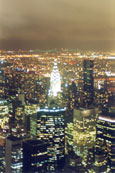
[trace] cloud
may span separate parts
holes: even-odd
[[[115,34],[115,24],[114,20],[115,12],[114,10],[115,2],[114,0],[81,0],[31,0],[10,0],[10,4],[8,0],[0,0],[0,8],[1,6],[0,13],[0,37],[3,47],[8,47],[12,45],[12,48],[17,45],[17,48],[23,45],[24,49],[28,44],[28,47],[32,46],[33,48],[39,46],[43,48],[48,47],[58,46],[62,47],[66,46],[70,47],[75,44],[79,46],[86,43],[91,45],[91,42],[96,42],[102,40],[109,44],[111,42],[113,43],[114,38]]]

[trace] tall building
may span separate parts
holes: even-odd
[[[84,76],[83,81],[84,79],[83,84],[83,106],[88,107],[91,105],[92,105],[94,97],[94,87],[93,72],[93,60],[84,60],[83,65]]]
[[[51,73],[50,82],[50,88],[48,94],[48,107],[63,107],[62,102],[63,104],[63,100],[61,92],[62,92],[61,89],[61,77],[59,73],[56,60],[55,59],[53,69]]]
[[[74,81],[72,81],[72,83],[69,88],[68,95],[69,95],[68,98],[69,102],[68,105],[68,109],[71,111],[73,111],[74,108],[78,106],[78,99],[77,101],[78,97],[78,94],[77,87]]]
[[[97,104],[99,108],[100,108],[102,112],[106,112],[107,111],[109,106],[110,100],[113,100],[114,102],[114,98],[110,90],[109,92],[105,83],[104,87],[98,90],[97,91],[95,94],[96,98],[95,99],[95,104]]]
[[[87,171],[92,169],[92,164],[94,161],[94,148],[96,140],[96,121],[98,117],[98,110],[97,108],[93,106],[94,96],[93,74],[93,64],[94,64],[93,60],[89,59],[87,59],[83,61],[83,97],[81,100],[82,104],[79,105],[81,106],[73,110],[73,149],[76,155],[82,158],[82,164],[83,166]]]
[[[25,126],[26,134],[30,134],[29,135],[34,137],[37,136],[37,116],[38,104],[29,104],[25,105],[24,113],[25,117],[24,118],[24,122]]]
[[[5,91],[5,82],[4,73],[4,69],[1,68],[1,61],[0,64],[0,98],[4,98],[5,94],[4,91],[5,93],[4,89]]]
[[[55,60],[53,70],[51,74],[50,84],[50,88],[48,98],[48,107],[46,107],[38,109],[37,118],[37,136],[39,140],[41,140],[45,139],[48,143],[49,144],[48,149],[48,154],[50,166],[50,170],[54,170],[58,168],[56,167],[60,167],[60,168],[64,166],[65,147],[65,126],[64,122],[65,108],[63,107],[61,93],[61,86],[60,73],[59,75],[57,64]]]
[[[6,154],[6,165],[5,172],[7,173],[11,172],[14,173],[18,173],[22,172],[23,163],[23,159],[22,146],[22,140],[19,138],[11,136],[9,136],[8,138],[7,136],[6,143],[6,150],[5,148]]]
[[[99,116],[97,123],[97,132],[96,147],[96,151],[97,159],[95,161],[96,171],[99,172],[102,170],[102,172],[108,172],[106,171],[110,169],[110,172],[113,173],[115,172],[115,108],[113,109],[109,109],[109,111],[103,112],[103,114]],[[99,159],[99,158],[101,157],[101,163]]]
[[[73,123],[69,122],[71,123],[67,123],[67,127],[65,129],[65,150],[66,154],[68,154],[70,150],[71,151],[73,148]]]
[[[65,109],[48,109],[44,108],[46,109],[40,109],[38,110],[37,121],[37,136],[39,140],[45,140],[49,143],[48,150],[49,162],[51,165],[51,170],[52,170],[59,166],[63,166],[62,164],[64,163],[65,145],[65,138],[64,123],[64,119]]]
[[[96,140],[96,120],[98,116],[98,110],[99,109],[91,107],[93,108],[87,108],[89,109],[84,108],[74,109],[73,116],[73,150],[75,151],[76,155],[80,156],[82,159],[82,163],[84,166],[85,167],[91,166],[93,161],[94,148]]]
[[[2,99],[0,99],[0,130],[1,128],[0,132],[4,127],[7,122],[8,124],[9,118],[9,111],[8,102],[6,100]]]
[[[31,139],[28,140],[23,142],[23,171],[26,172],[37,172],[35,171],[45,173],[48,171],[48,153],[47,151],[48,143],[41,140]]]
[[[49,95],[56,97],[58,94],[58,92],[61,92],[61,79],[58,69],[57,65],[57,61],[55,59],[53,69],[51,73],[50,80],[50,86]]]
[[[0,171],[1,173],[5,172],[5,137],[2,137],[1,135],[0,140]]]

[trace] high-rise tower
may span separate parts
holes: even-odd
[[[53,69],[51,73],[50,82],[50,86],[49,95],[53,97],[56,97],[58,94],[58,92],[61,92],[61,79],[58,69],[57,65],[57,61],[55,59]]]
[[[74,109],[73,116],[73,148],[76,154],[82,158],[82,164],[85,166],[83,167],[87,167],[87,168],[91,166],[93,161],[93,152],[95,144],[96,138],[96,120],[98,116],[98,109],[94,107],[93,107],[89,109],[84,108]]]
[[[97,131],[96,148],[96,156],[95,161],[96,171],[97,173],[101,171],[103,172],[107,172],[107,168],[109,168],[111,173],[114,173],[115,171],[115,106],[108,108],[108,111],[104,112],[101,113],[103,114],[99,116],[96,126],[97,126]]]
[[[19,138],[13,136],[9,136],[8,138],[7,136],[6,143],[6,165],[5,172],[8,173],[10,172],[15,173],[22,172],[23,163],[23,159],[22,146],[22,140],[23,139]]]
[[[49,169],[50,171],[54,171],[55,169],[60,168],[64,166],[65,154],[65,127],[64,122],[65,108],[64,108],[62,103],[61,86],[61,79],[60,74],[59,74],[56,60],[55,60],[52,72],[51,71],[50,85],[50,89],[48,95],[48,107],[46,107],[42,108],[38,109],[37,116],[37,137],[39,140],[43,140],[47,141],[48,145],[48,148],[49,166],[50,164]]]
[[[63,107],[63,100],[61,92],[62,92],[61,89],[61,77],[59,73],[57,65],[57,61],[55,59],[53,69],[51,73],[50,82],[50,87],[48,95],[48,107],[52,108],[53,107]]]
[[[84,74],[84,79],[83,90],[84,94],[83,103],[85,107],[89,107],[93,102],[94,94],[94,88],[93,84],[94,86],[93,82],[94,84],[93,77],[93,60],[84,60],[83,64]]]
[[[93,60],[91,60],[87,59],[83,61],[83,94],[82,103],[80,106],[73,110],[73,149],[78,156],[81,157],[83,167],[87,170],[92,169],[92,163],[94,162],[93,157],[94,153],[94,149],[96,138],[96,121],[98,117],[98,108],[94,107],[93,105],[94,95],[93,76]]]

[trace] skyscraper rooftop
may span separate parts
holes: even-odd
[[[57,63],[56,59],[55,58],[53,69],[51,73],[50,82],[50,91],[49,92],[51,93],[48,93],[52,96],[56,97],[58,92],[61,92],[61,78],[58,70]]]

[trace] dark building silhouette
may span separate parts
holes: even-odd
[[[93,60],[84,60],[83,65],[83,70],[84,72],[83,81],[84,79],[83,84],[83,106],[87,107],[91,105],[92,105],[94,96],[94,87],[93,72],[93,67],[94,63],[93,65]]]
[[[38,172],[43,172],[41,173],[45,172],[44,173],[48,170],[48,155],[47,151],[48,143],[45,142],[41,140],[31,139],[28,140],[24,142],[23,143],[23,171],[24,173],[31,172],[32,172],[32,173],[37,171]]]

